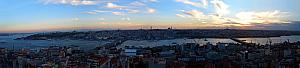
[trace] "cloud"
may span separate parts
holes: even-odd
[[[88,5],[93,5],[97,4],[96,1],[91,1],[83,0],[85,1],[81,1],[81,4],[79,1],[79,4]]]
[[[125,13],[121,12],[113,12],[111,13],[118,16],[122,16],[127,15]]]
[[[94,15],[98,13],[96,12],[89,11],[87,12],[81,12],[85,14],[89,14]]]
[[[205,16],[203,12],[196,10],[192,10],[190,11],[183,11],[183,13],[191,16],[194,18],[201,18]]]
[[[208,0],[201,0],[202,4],[204,7],[205,9],[208,5]]]
[[[159,2],[156,0],[141,0],[137,1],[133,1],[126,4],[122,3],[117,3],[122,1],[112,2],[107,2],[104,6],[105,8],[109,8],[104,11],[105,10],[99,10],[97,9],[89,11],[83,12],[82,13],[95,15],[97,14],[104,13],[108,12],[113,14],[114,15],[120,16],[127,15],[127,13],[130,14],[146,13],[150,13],[151,14],[156,12],[157,10],[153,8],[149,8],[147,5],[148,3],[153,2]],[[104,0],[100,0],[98,1],[102,1]]]
[[[181,14],[175,14],[176,16],[184,18],[191,18],[192,20],[196,20],[202,22],[204,22],[216,25],[229,26],[256,26],[260,24],[264,24],[269,25],[267,24],[282,23],[290,23],[290,20],[287,18],[290,16],[288,12],[283,12],[278,10],[270,11],[262,11],[258,12],[252,11],[243,12],[238,12],[235,14],[230,14],[229,6],[230,8],[230,6],[223,1],[221,0],[214,0],[210,1],[210,3],[206,2],[209,0],[201,0],[202,3],[197,3],[193,1],[187,0],[176,0],[177,2],[181,2],[185,4],[194,5],[192,6],[197,6],[200,8],[205,8],[202,6],[207,6],[211,5],[215,8],[212,9],[216,9],[213,12],[209,13],[206,14],[198,10],[194,9],[188,10],[190,11],[181,10],[179,11],[183,13]],[[236,15],[234,16],[228,16],[229,14],[232,15]]]
[[[122,9],[128,11],[128,13],[141,13],[139,12],[144,13],[150,13],[151,14],[156,12],[157,10],[153,8],[150,8],[146,5],[150,2],[159,2],[156,0],[146,0],[142,1],[134,1],[129,4],[128,8],[124,9]],[[144,11],[146,12],[143,12]]]
[[[121,20],[128,21],[130,21],[132,19],[128,17],[124,17],[126,18],[121,18]]]
[[[126,6],[122,6],[112,3],[107,3],[106,8],[115,9],[121,9],[119,10],[126,8]]]
[[[139,10],[129,9],[123,9],[129,12],[127,13],[139,13],[140,11]]]
[[[94,12],[101,13],[110,12],[112,11],[108,11],[98,10],[93,10]]]
[[[240,21],[238,22],[246,24],[257,23],[263,24],[278,23],[289,23],[286,17],[288,17],[289,13],[288,15],[288,12],[283,12],[276,10],[275,11],[271,11],[255,12],[251,11],[245,12],[240,12],[236,14],[236,16]]]
[[[181,14],[176,14],[176,16],[184,18],[186,18],[186,16]]]
[[[197,10],[192,10],[188,11],[182,10],[178,10],[183,13],[181,14],[176,14],[176,16],[184,18],[191,18],[191,19],[201,23],[206,23],[217,24],[221,24],[222,22],[226,22],[225,21],[218,17],[214,15],[205,14],[201,11]]]
[[[47,4],[61,4],[72,5],[76,5],[74,6],[79,5],[95,5],[101,2],[97,0],[40,0],[42,3]]]
[[[222,16],[230,13],[229,9],[229,5],[228,5],[222,1],[218,0],[214,0],[210,2],[214,5],[216,11],[215,12],[219,15],[217,16]]]
[[[81,13],[88,14],[95,15],[99,13],[104,13],[111,12],[113,11],[109,11],[99,10],[94,10],[90,11],[83,12]]]
[[[177,2],[181,2],[182,3],[191,5],[197,7],[206,8],[208,5],[208,1],[206,0],[201,0],[201,2],[196,2],[188,0],[176,0]]]
[[[112,13],[113,15],[122,16],[127,14],[125,13],[136,14],[134,13],[139,13],[140,11],[141,10],[130,9],[124,8],[126,9],[119,9],[125,12],[115,11],[111,11],[99,10],[95,10],[83,12],[81,13],[88,14],[95,15],[99,13]]]
[[[156,0],[147,0],[150,2],[159,2]]]
[[[151,8],[147,8],[148,13],[155,13],[156,11],[156,9]]]
[[[139,7],[140,6],[146,6],[146,4],[142,2],[139,1],[135,1],[129,4],[130,5]]]
[[[203,8],[207,8],[211,3],[214,7],[215,11],[215,13],[207,15],[206,16],[212,15],[215,16],[221,17],[230,13],[229,9],[229,5],[228,5],[222,1],[220,0],[216,0],[210,1],[210,2],[209,4],[208,0],[202,0],[198,2],[193,1],[189,0],[175,0],[178,2],[183,2],[181,3],[192,5],[196,7]],[[193,11],[191,12],[197,13],[195,9],[194,9],[190,11]],[[193,15],[194,17],[196,16],[194,15]]]

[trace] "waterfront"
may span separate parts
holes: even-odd
[[[45,42],[48,40],[11,40],[6,43],[20,44],[25,43],[32,45],[44,45],[40,47],[34,46],[30,47],[24,44],[19,46],[21,48],[26,48],[24,49],[18,49],[13,50],[6,48],[0,48],[0,68],[38,68],[40,67],[45,68],[49,68],[53,67],[56,68],[60,67],[73,68],[174,68],[178,67],[183,68],[206,68],[222,67],[231,68],[264,68],[285,67],[298,68],[300,63],[299,61],[300,51],[299,42],[291,43],[287,42],[278,44],[271,45],[257,46],[248,46],[244,44],[236,44],[233,40],[229,39],[213,38],[204,38],[202,39],[183,39],[161,40],[144,40],[140,41],[134,40],[129,40],[120,42],[124,44],[119,44],[120,40],[116,40],[113,42],[105,44],[94,49],[93,48],[98,45],[92,44],[96,42],[79,40],[71,40],[74,41],[66,44],[67,40],[57,40],[49,42]],[[282,39],[288,39],[295,38],[297,37],[282,37]],[[88,48],[92,49],[87,51],[83,48]],[[76,46],[67,46],[72,44],[76,44]],[[53,44],[58,44],[57,46],[53,46]],[[173,45],[171,46],[162,46],[164,45]],[[33,48],[41,48],[39,49],[31,49]],[[278,37],[273,37],[278,40]],[[59,45],[58,42],[63,43]],[[80,41],[83,42],[79,44]],[[44,43],[37,43],[42,42]],[[153,48],[146,48],[151,47]],[[289,58],[294,57],[296,58]]]
[[[0,36],[0,40],[3,41],[7,42],[5,43],[0,43],[0,47],[5,48],[13,48],[17,49],[24,48],[29,48],[31,49],[45,47],[57,45],[62,46],[66,46],[73,45],[80,46],[82,49],[87,50],[100,46],[106,43],[108,43],[108,41],[95,41],[77,40],[13,40],[13,39],[26,36],[33,35],[31,34],[16,34],[18,35],[8,36]],[[152,47],[166,45],[178,44],[191,43],[197,43],[201,45],[203,45],[207,43],[215,44],[219,42],[222,43],[236,43],[236,42],[230,39],[216,38],[204,38],[200,39],[180,39],[162,40],[143,40],[139,41],[133,40],[128,40],[119,46],[120,47],[129,46],[133,46]],[[237,39],[244,40],[250,43],[250,42],[260,44],[266,44],[270,39],[272,42],[273,43],[281,43],[288,40],[291,42],[293,42],[300,41],[300,36],[283,36],[279,37],[261,38],[239,38]]]
[[[269,45],[269,41],[270,39],[272,43],[282,43],[289,40],[289,42],[295,42],[300,41],[300,36],[295,36],[297,35],[293,36],[285,36],[277,37],[263,38],[237,38],[240,40],[244,40],[249,43],[252,43],[250,42],[260,44],[264,44],[268,43]]]
[[[135,46],[148,47],[152,47],[159,46],[168,45],[166,46],[176,44],[193,43],[196,43],[202,45],[206,44],[207,43],[215,44],[219,42],[222,43],[236,43],[236,42],[230,39],[216,38],[207,38],[206,41],[203,37],[203,39],[179,39],[163,40],[158,40],[154,41],[144,40],[140,41],[130,40],[127,41],[122,44],[121,47],[128,46]]]
[[[106,43],[107,43],[109,42],[101,41],[94,41],[78,40],[13,40],[20,37],[23,37],[28,36],[33,34],[17,34],[19,35],[5,36],[0,36],[0,41],[1,39],[2,43],[0,43],[0,48],[7,48],[12,49],[12,48],[16,49],[20,49],[24,48],[33,49],[46,47],[51,46],[68,46],[73,45],[80,46],[82,49],[87,50],[92,49],[98,46],[100,46]]]

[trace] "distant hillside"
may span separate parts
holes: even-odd
[[[154,29],[152,30],[112,30],[100,31],[80,32],[58,32],[46,33],[42,33],[33,35],[26,37],[16,39],[19,40],[60,40],[64,39],[79,40],[103,40],[122,39],[143,40],[159,40],[166,39],[185,38],[234,38],[253,37],[276,37],[283,36],[296,35],[300,35],[300,31],[294,31],[274,30],[245,30],[225,29]]]
[[[0,33],[0,36],[9,36],[11,34],[5,33]]]

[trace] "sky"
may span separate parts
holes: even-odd
[[[172,27],[178,29],[222,29],[226,28],[237,29],[247,29],[280,30],[299,30],[300,26],[298,21],[300,20],[300,0],[0,0],[0,32],[40,32],[55,31],[78,30],[82,29],[89,30],[98,30],[121,29],[148,29],[151,27],[161,29]]]

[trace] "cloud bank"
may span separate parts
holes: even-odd
[[[207,24],[215,26],[232,26],[245,27],[274,24],[287,24],[292,23],[289,19],[290,15],[291,16],[289,12],[278,10],[256,11],[255,10],[251,11],[240,11],[233,13],[230,8],[230,4],[226,3],[226,1],[224,0],[172,0],[175,2],[181,3],[181,4],[195,7],[196,8],[184,9],[179,9],[179,13],[173,13],[178,17],[179,17],[195,21],[200,22],[199,24]],[[120,16],[120,21],[131,21],[130,15],[133,14],[154,14],[158,12],[159,12],[159,10],[149,5],[154,4],[161,2],[158,0],[138,0],[122,2],[121,0],[39,0],[43,3],[48,5],[49,4],[59,4],[77,6],[93,5],[97,5],[99,7],[89,11],[82,12],[80,13],[86,14],[95,15],[107,13],[116,16]],[[210,10],[213,9],[212,11],[207,11]]]
[[[200,2],[196,2],[189,0],[176,0],[176,2],[179,2],[185,4],[191,5],[205,10],[208,6],[212,6],[214,10],[214,12],[210,12],[206,14],[202,12],[202,11],[198,9],[186,10],[180,10],[181,14],[176,14],[176,16],[184,18],[189,18],[204,23],[209,23],[217,25],[238,26],[254,26],[272,24],[276,23],[278,24],[291,23],[289,19],[287,18],[290,16],[289,12],[285,12],[278,10],[260,11],[242,11],[235,13],[231,13],[230,10],[230,5],[229,5],[225,2],[222,0],[203,0]]]

